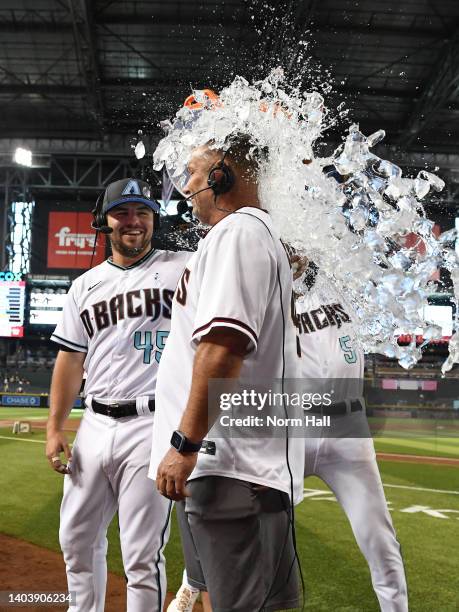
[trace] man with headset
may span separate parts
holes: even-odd
[[[162,611],[166,588],[163,549],[167,541],[171,503],[158,494],[147,477],[155,403],[156,372],[170,327],[172,296],[190,253],[153,250],[151,245],[158,203],[150,197],[150,185],[138,179],[124,179],[108,185],[101,205],[95,205],[93,228],[109,235],[113,255],[75,280],[68,294],[62,318],[51,337],[60,347],[54,369],[50,397],[46,452],[51,468],[65,476],[60,525],[60,542],[66,565],[69,592],[75,593],[74,612],[103,612],[106,582],[107,527],[118,510],[121,546],[127,582],[127,611],[132,612]],[[80,388],[83,372],[87,373],[85,388],[85,412],[71,453],[63,428]],[[67,465],[61,462],[60,452],[66,455]]]
[[[189,179],[183,192],[192,202],[194,215],[211,228],[188,263],[179,282],[174,298],[171,331],[158,371],[157,402],[149,476],[156,480],[158,489],[165,497],[176,500],[189,583],[195,588],[209,591],[212,609],[233,611],[290,609],[299,605],[292,528],[292,505],[302,497],[303,445],[301,439],[285,438],[286,432],[268,437],[213,437],[211,427],[216,415],[212,404],[208,413],[208,386],[212,379],[248,379],[255,384],[261,380],[296,377],[298,363],[293,322],[290,317],[292,275],[288,257],[267,213],[260,206],[257,181],[258,161],[251,153],[251,144],[245,136],[239,134],[229,142],[225,153],[205,145],[194,149],[188,164]],[[177,381],[176,372],[179,367],[183,375]]]

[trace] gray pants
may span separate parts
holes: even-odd
[[[290,501],[286,494],[273,489],[263,489],[251,483],[230,478],[215,476],[194,479],[187,484],[192,496],[176,505],[189,584],[199,589],[208,591],[214,612],[249,612],[282,610],[300,607],[297,568],[292,539]]]

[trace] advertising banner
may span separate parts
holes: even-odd
[[[3,394],[0,398],[0,402],[2,406],[30,406],[41,407],[41,395],[32,395],[10,394]]]
[[[91,228],[92,214],[88,212],[54,212],[49,212],[47,264],[47,268],[65,268],[88,269],[91,265],[91,260],[96,231]],[[105,236],[99,234],[92,265],[96,265],[102,262],[105,256]]]

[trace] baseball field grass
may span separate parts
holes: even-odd
[[[459,465],[435,465],[416,463],[403,463],[385,460],[379,462],[383,482],[405,562],[410,596],[410,612],[456,612],[459,608],[459,557],[457,550],[459,539]],[[306,499],[296,508],[298,550],[306,586],[306,611],[311,612],[333,611],[348,612],[371,612],[379,609],[371,587],[368,568],[355,542],[346,517],[326,485],[316,478],[309,478],[305,481]],[[49,468],[44,457],[44,431],[36,429],[30,434],[13,435],[10,427],[0,427],[0,453],[2,464],[0,475],[0,514],[1,518],[0,531],[53,550],[59,550],[58,537],[59,508],[63,479]],[[434,455],[459,458],[459,439],[449,435],[415,436],[401,437],[399,432],[388,440],[384,437],[376,440],[377,449],[386,452],[400,452],[418,455]],[[166,552],[169,590],[175,590],[180,582],[183,563],[175,518]],[[116,518],[109,528],[108,568],[115,573],[123,574]],[[27,420],[44,415],[36,409],[15,409],[15,418]],[[0,409],[0,420],[12,415],[12,409]],[[30,575],[30,587],[39,591],[40,586]]]

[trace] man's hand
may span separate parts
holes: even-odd
[[[68,462],[72,458],[71,450],[66,437],[62,431],[48,431],[47,437],[46,450],[45,452],[51,467],[57,472],[63,474],[69,474],[70,470],[68,465],[62,463],[60,457],[60,453],[63,452]]]
[[[290,261],[292,268],[293,276],[294,280],[296,280],[303,275],[307,268],[309,262],[307,257],[298,255],[299,254],[294,254],[290,256]]]
[[[180,453],[171,447],[161,462],[158,468],[156,481],[158,491],[164,496],[175,501],[180,501],[191,494],[186,487],[186,483],[196,464],[198,453]]]

